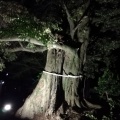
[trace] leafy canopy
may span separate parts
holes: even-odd
[[[5,2],[1,1],[0,4],[0,14],[1,22],[5,23],[4,24],[4,26],[0,26],[1,27],[0,32],[0,38],[6,38],[13,37],[24,38],[24,39],[28,37],[30,38],[34,38],[39,41],[43,42],[44,44],[51,40],[52,40],[51,31],[50,29],[53,27],[54,28],[58,26],[57,23],[52,23],[52,24],[48,22],[44,22],[37,19],[34,15],[30,15],[30,14],[26,8],[14,2]]]

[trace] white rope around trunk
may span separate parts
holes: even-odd
[[[68,75],[63,75],[55,73],[52,73],[47,71],[43,71],[43,73],[46,73],[51,75],[63,77],[76,78],[82,78],[84,76],[80,75],[78,76]]]

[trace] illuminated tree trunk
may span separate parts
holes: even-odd
[[[64,115],[66,115],[70,114],[73,109],[73,108],[78,109],[85,105],[88,107],[96,108],[100,108],[100,106],[97,106],[90,103],[82,96],[81,97],[81,92],[83,88],[81,83],[82,83],[83,78],[81,76],[86,59],[86,52],[88,44],[89,36],[89,19],[88,14],[85,13],[88,11],[89,1],[89,0],[88,1],[85,6],[85,7],[84,11],[81,7],[81,11],[84,13],[78,14],[81,21],[79,21],[77,26],[74,25],[74,21],[71,18],[70,14],[66,6],[64,4],[64,7],[70,27],[70,33],[72,41],[76,40],[74,38],[76,34],[76,38],[80,45],[78,48],[67,47],[64,45],[58,45],[61,47],[57,47],[53,49],[48,49],[46,65],[38,84],[37,85],[33,92],[26,100],[24,104],[17,112],[17,116],[19,116],[22,118],[28,118],[34,120],[62,120]],[[78,120],[75,118],[73,118],[73,120]],[[85,104],[82,103],[83,99]]]
[[[49,51],[48,50],[46,66],[40,79],[38,84],[32,94],[27,98],[25,103],[24,104],[19,110],[17,113],[18,116],[19,114],[21,118],[26,118],[33,119],[35,115],[41,116],[43,119],[43,115],[44,113],[44,117],[48,117],[49,116],[51,120],[56,120],[55,116],[57,117],[65,113],[69,107],[80,107],[80,99],[79,95],[80,91],[79,92],[78,88],[81,82],[80,68],[79,65],[79,56],[78,51],[77,49],[73,50],[65,51],[58,49],[54,49]],[[45,120],[48,119],[46,118],[45,118]],[[57,115],[52,115],[55,114]]]

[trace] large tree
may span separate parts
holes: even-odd
[[[57,1],[59,2],[51,1],[49,2],[44,0],[35,4],[40,8],[39,11],[40,14],[36,14],[37,18],[29,14],[25,8],[18,4],[13,2],[6,2],[0,1],[0,38],[1,54],[3,58],[1,56],[1,68],[4,67],[3,60],[7,58],[14,60],[15,56],[14,52],[15,53],[22,51],[35,53],[36,52],[42,52],[47,51],[47,55],[46,64],[39,81],[36,87],[30,96],[26,100],[24,104],[17,112],[17,116],[24,118],[34,119],[36,115],[40,119],[46,119],[57,120],[64,119],[64,117],[67,117],[74,112],[73,110],[79,111],[81,107],[90,108],[102,108],[98,105],[94,105],[87,101],[84,92],[84,88],[83,84],[84,78],[83,68],[86,61],[86,52],[89,40],[90,26],[90,0],[86,0],[76,1],[78,0],[70,1]],[[44,10],[44,16],[42,13]],[[71,118],[74,119],[79,119],[77,118]]]

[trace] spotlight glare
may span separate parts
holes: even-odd
[[[2,81],[2,85],[3,84],[6,82]]]
[[[0,84],[3,85],[5,82],[2,80],[0,80]]]
[[[6,73],[6,76],[8,76],[8,73]]]
[[[5,106],[4,104],[3,111],[5,112],[10,111],[12,108],[11,104],[6,104]]]

